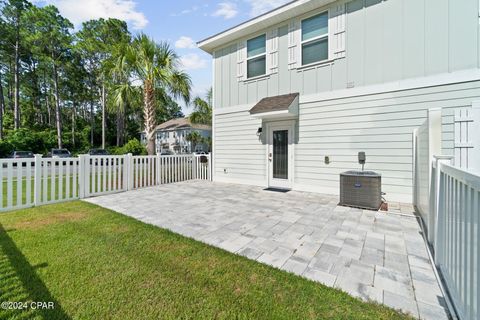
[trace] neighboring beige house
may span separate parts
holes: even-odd
[[[188,118],[177,118],[164,122],[156,127],[156,153],[166,153],[171,152],[177,154],[191,153],[195,151],[203,151],[207,152],[209,148],[207,144],[203,143],[197,143],[194,150],[191,142],[186,139],[188,134],[195,131],[199,133],[201,137],[206,138],[211,137],[211,126],[202,124],[192,124]],[[142,143],[146,144],[144,132],[141,136]]]

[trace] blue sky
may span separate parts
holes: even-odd
[[[34,0],[33,2],[40,5],[53,4],[58,7],[62,15],[66,17],[77,27],[84,21],[92,19],[113,17],[127,21],[132,32],[144,32],[157,41],[168,41],[180,56],[185,70],[191,75],[193,83],[193,95],[203,96],[212,83],[211,57],[195,46],[196,42],[235,25],[255,16],[288,2],[289,0],[186,0],[179,1],[163,0],[58,0]],[[192,109],[184,106],[184,113],[188,114]]]

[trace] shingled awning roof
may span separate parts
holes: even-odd
[[[298,112],[298,101],[299,93],[294,93],[290,94],[268,97],[264,98],[257,103],[251,110],[250,108],[250,114],[256,116],[264,115],[267,116],[275,114],[282,115],[296,115]]]
[[[211,126],[203,124],[194,124],[188,119],[190,118],[175,118],[177,119],[172,119],[165,122],[161,124],[156,127],[156,131],[173,130],[184,129],[193,128],[191,129],[207,130],[211,130]]]

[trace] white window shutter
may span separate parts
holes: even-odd
[[[297,68],[301,63],[301,56],[300,58],[301,50],[301,37],[300,22],[297,20],[292,20],[289,22],[288,43],[288,66],[289,70]]]
[[[246,79],[246,72],[247,64],[246,60],[247,56],[247,52],[246,41],[242,41],[237,44],[237,79],[238,81],[242,81]]]
[[[329,51],[330,59],[336,59],[345,57],[345,45],[346,19],[345,4],[333,6],[329,11],[329,47],[330,47]]]
[[[276,28],[267,33],[267,73],[271,74],[279,72],[278,71],[278,29]]]

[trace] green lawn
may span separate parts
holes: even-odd
[[[7,193],[8,185],[6,180],[3,180],[2,195],[2,203],[0,203],[0,207],[7,207]],[[12,180],[12,201],[13,205],[17,205],[17,179]],[[22,204],[26,203],[27,180],[25,177],[22,181]],[[55,188],[54,190],[55,198],[58,198],[60,193],[60,186],[59,188],[60,177],[55,175]],[[47,199],[48,201],[52,200],[51,184],[52,182],[50,175],[47,179]],[[62,191],[61,189],[62,198],[67,198],[66,181],[66,177],[63,177],[62,180]],[[32,177],[29,182],[30,182],[30,197],[29,201],[33,203],[34,195],[34,180]],[[70,187],[68,197],[73,197],[73,177],[70,177]],[[41,185],[42,191],[42,197],[43,195],[43,189],[44,185],[43,180]],[[77,195],[78,193],[78,186],[77,188]]]
[[[67,180],[65,176],[61,177],[57,175],[54,177],[55,183],[54,191],[55,199],[52,198],[52,191],[51,187],[52,183],[51,176],[42,179],[41,188],[41,195],[43,200],[44,179],[46,180],[47,186],[46,190],[47,196],[47,201],[58,199],[61,193],[62,199],[74,197],[78,197],[78,180],[74,180],[77,185],[76,192],[74,195],[73,190],[74,178],[70,175],[69,182],[70,187],[67,195],[66,184]],[[103,191],[103,175],[100,176],[96,175],[91,177],[90,181],[91,185],[91,189],[94,193],[97,190]],[[6,179],[3,180],[2,195],[2,200],[0,203],[0,207],[7,207],[7,195],[8,185]],[[12,182],[12,204],[17,206],[17,181],[15,178]],[[22,189],[22,204],[26,204],[27,179],[24,178],[21,185]],[[32,176],[30,180],[30,196],[29,201],[34,202],[34,180]],[[122,177],[117,178],[117,184],[111,186],[120,188],[122,183]],[[62,179],[62,190],[60,190],[60,179]]]
[[[0,301],[54,301],[55,310],[0,311],[0,319],[227,319],[406,319],[407,317],[383,306],[364,303],[341,292],[273,268],[198,242],[99,207],[79,201],[75,201],[0,214]]]

